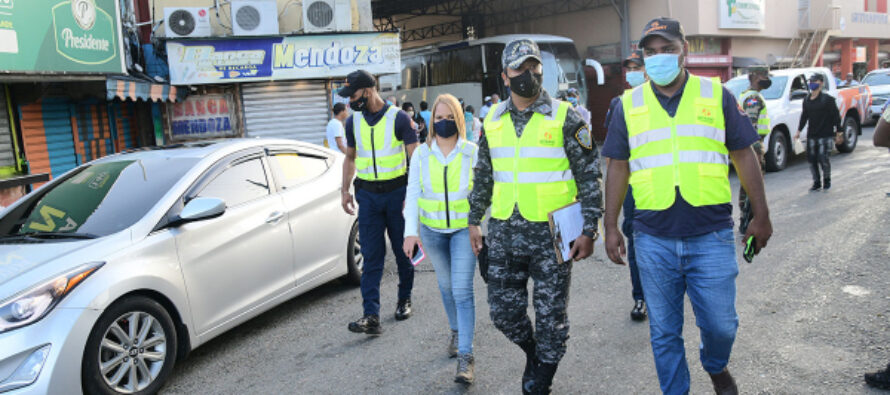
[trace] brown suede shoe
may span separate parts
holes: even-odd
[[[713,384],[716,395],[738,395],[738,389],[734,379],[726,367],[722,372],[715,374],[709,374]]]

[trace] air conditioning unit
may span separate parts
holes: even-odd
[[[276,1],[244,0],[233,0],[231,4],[232,26],[234,35],[239,36],[275,35],[279,34],[278,10]]]
[[[193,7],[185,7],[181,8],[171,7],[164,7],[166,37],[207,37],[211,36],[211,27],[209,17],[209,12],[207,8]]]
[[[346,0],[303,0],[303,26],[304,32],[310,33],[317,32],[345,31],[349,31],[353,30],[352,22],[354,1]]]

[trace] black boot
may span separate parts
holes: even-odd
[[[402,299],[404,300],[399,300],[397,304],[397,308],[394,315],[396,320],[405,320],[409,318],[412,314],[412,304],[410,299]]]
[[[647,313],[645,303],[642,299],[635,301],[635,305],[630,314],[632,320],[637,321],[642,321],[646,319]]]
[[[864,376],[865,382],[870,386],[881,389],[890,389],[890,364],[888,364],[887,368],[883,370],[872,373],[866,373]]]
[[[533,395],[548,395],[551,393],[551,389],[553,378],[558,367],[558,364],[552,364],[536,361],[533,380],[528,383],[524,386],[524,391]]]
[[[712,381],[715,394],[720,395],[738,395],[738,390],[737,385],[728,369],[724,368],[724,370],[716,374],[709,374]]]
[[[533,339],[529,339],[518,344],[526,354],[526,363],[522,378],[522,390],[523,394],[529,394],[526,390],[526,385],[533,380],[534,376],[536,349],[536,343]]]

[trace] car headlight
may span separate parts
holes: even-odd
[[[68,294],[79,284],[102,266],[104,261],[82,265],[75,269],[32,287],[0,303],[0,333],[8,331],[29,325],[41,319],[50,311]]]

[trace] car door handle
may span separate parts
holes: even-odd
[[[277,211],[272,213],[271,213],[267,219],[265,221],[266,223],[271,224],[276,224],[281,221],[284,217],[284,213]]]

